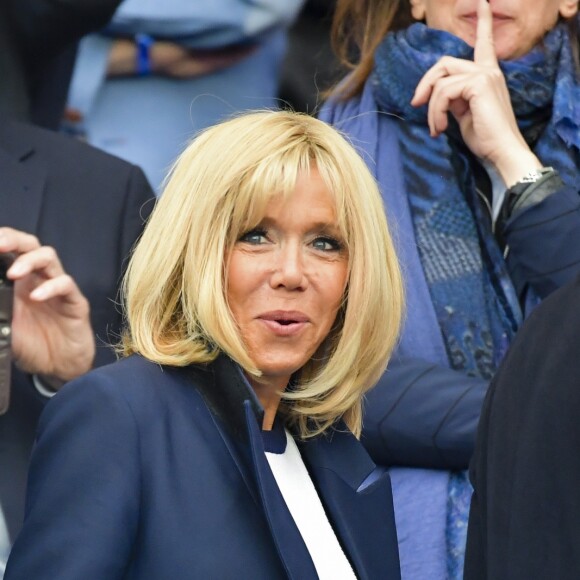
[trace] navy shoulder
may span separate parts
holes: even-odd
[[[145,409],[159,409],[177,404],[189,404],[194,400],[199,401],[199,394],[196,386],[202,376],[203,370],[195,366],[185,367],[170,367],[157,364],[136,354],[113,363],[95,369],[65,385],[49,404],[63,404],[65,400],[86,399],[87,403],[94,398],[120,401],[124,400],[134,413],[139,414]]]

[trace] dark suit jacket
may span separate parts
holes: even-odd
[[[209,366],[164,367],[135,356],[93,371],[66,386],[48,405],[42,417],[31,469],[25,525],[9,559],[5,580],[99,580],[234,579],[271,580],[281,578],[308,580],[317,578],[313,563],[275,482],[266,459],[260,428],[263,411],[235,364],[223,355]],[[320,436],[298,446],[338,538],[359,579],[400,578],[389,475],[383,468],[376,468],[360,444],[341,423],[329,436]]]
[[[67,137],[20,123],[0,120],[0,226],[9,226],[37,235],[41,242],[56,249],[67,272],[73,276],[90,302],[92,323],[97,336],[97,365],[113,361],[115,356],[105,344],[114,341],[121,324],[121,315],[114,304],[125,258],[142,229],[144,219],[152,208],[152,192],[141,170],[127,163]],[[30,376],[13,369],[12,400],[9,412],[0,418],[0,501],[6,516],[11,538],[15,536],[22,523],[27,466],[37,421],[46,399],[36,392]]]
[[[580,278],[552,294],[534,311],[519,332],[488,391],[483,407],[471,469],[471,477],[474,488],[469,522],[465,572],[465,580],[578,580],[580,574]]]

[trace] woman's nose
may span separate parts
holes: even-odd
[[[276,253],[275,262],[270,281],[272,288],[278,288],[283,287],[289,289],[305,289],[307,285],[307,278],[305,269],[304,258],[300,247],[296,247],[292,244],[282,248]]]

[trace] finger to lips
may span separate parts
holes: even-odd
[[[489,66],[497,66],[498,63],[495,50],[493,34],[493,14],[488,0],[479,0],[477,12],[477,19],[476,40],[474,48],[474,62]]]
[[[468,108],[466,101],[469,99],[469,94],[470,88],[468,82],[470,75],[468,74],[451,76],[441,80],[435,88],[429,104],[428,116],[428,120],[431,136],[436,136],[446,130],[448,125],[448,117],[447,113],[450,111],[454,114],[464,113]]]
[[[432,95],[435,86],[443,79],[457,74],[478,73],[478,67],[474,62],[447,56],[444,56],[424,75],[418,84],[413,98],[411,102],[412,106],[420,106],[428,102]]]

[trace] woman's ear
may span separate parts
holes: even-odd
[[[579,4],[578,0],[560,0],[560,5],[559,10],[561,18],[568,19],[574,17],[578,11],[578,4]]]
[[[411,13],[413,18],[418,21],[424,21],[426,14],[425,0],[410,0],[411,8]]]

